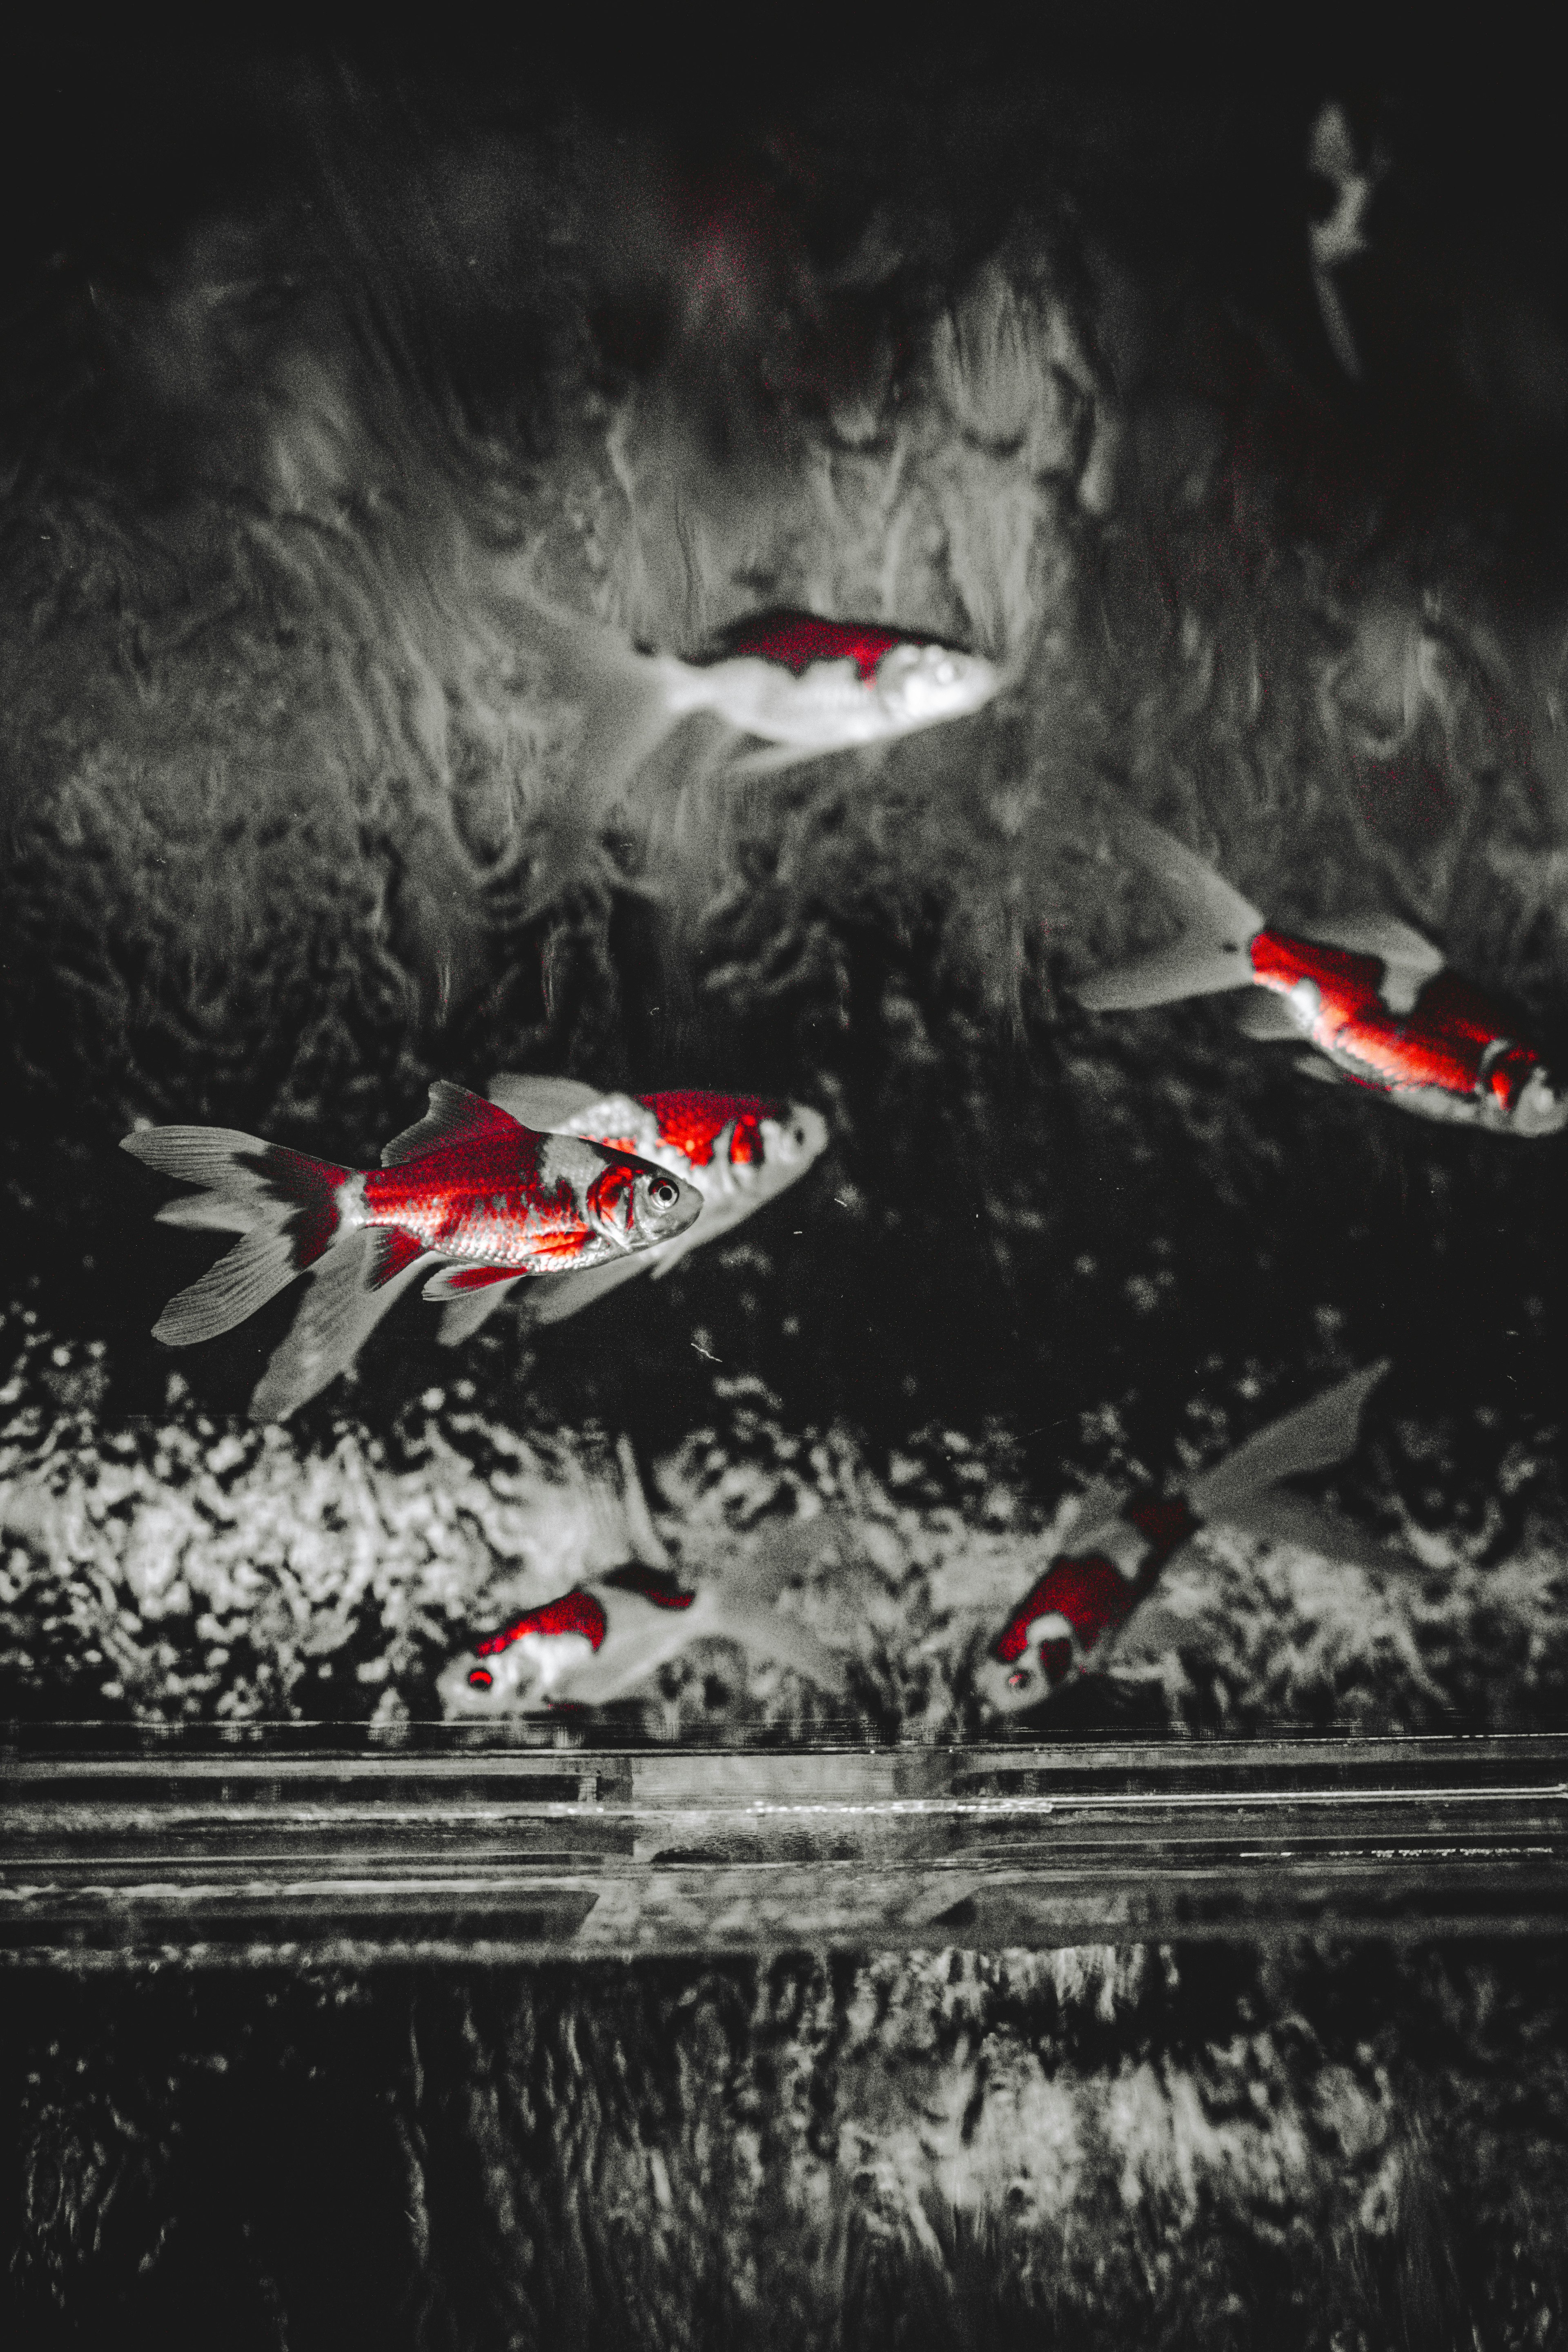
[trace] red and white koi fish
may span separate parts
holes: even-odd
[[[1156,1583],[1162,1570],[1205,1523],[1221,1522],[1255,1534],[1295,1543],[1345,1563],[1387,1567],[1394,1558],[1335,1513],[1277,1486],[1279,1479],[1334,1465],[1354,1452],[1364,1402],[1390,1368],[1385,1358],[1260,1431],[1216,1466],[1189,1480],[1180,1493],[1120,1495],[1105,1481],[1088,1492],[1067,1523],[1073,1549],[1058,1554],[1012,1612],[984,1656],[976,1679],[981,1697],[994,1710],[1012,1713],[1041,1703],[1073,1673],[1103,1662],[1103,1649]]]
[[[304,1272],[312,1285],[292,1330],[277,1350],[251,1401],[258,1418],[283,1419],[348,1366],[395,1297],[423,1272],[426,1298],[444,1302],[527,1276],[596,1267],[676,1237],[694,1223],[703,1205],[701,1192],[668,1169],[574,1137],[536,1133],[485,1098],[442,1080],[431,1086],[426,1116],[384,1148],[380,1171],[353,1171],[226,1129],[195,1126],[146,1127],[123,1139],[121,1148],[157,1171],[205,1188],[157,1213],[166,1224],[237,1232],[243,1238],[201,1279],[169,1301],[153,1334],[174,1348],[204,1342],[243,1323]]]
[[[525,915],[540,912],[566,887],[627,782],[664,739],[688,717],[704,711],[769,746],[730,763],[731,777],[757,776],[843,750],[877,744],[975,712],[1001,691],[1005,673],[986,657],[885,623],[834,619],[777,609],[736,622],[694,659],[637,648],[599,622],[557,609],[526,583],[508,593],[513,625],[523,644],[542,656],[554,688],[583,711],[583,730],[574,752],[575,792],[536,819],[531,846],[535,871]]]
[[[1128,814],[1118,820],[1134,848],[1182,897],[1188,930],[1178,945],[1073,985],[1079,1002],[1092,1011],[1130,1010],[1247,986],[1268,992],[1244,1010],[1239,1025],[1255,1041],[1304,1044],[1330,1064],[1329,1071],[1307,1062],[1313,1076],[1344,1078],[1421,1116],[1525,1138],[1558,1133],[1568,1122],[1568,1097],[1508,1015],[1445,966],[1440,951],[1411,928],[1384,914],[1316,919],[1300,934],[1276,928],[1196,856],[1163,829]]]
[[[772,1604],[793,1562],[788,1544],[730,1564],[721,1578],[688,1588],[669,1568],[636,1560],[528,1611],[451,1661],[437,1680],[437,1691],[448,1716],[478,1717],[536,1711],[560,1702],[599,1706],[620,1697],[694,1642],[720,1637],[781,1664],[826,1690],[841,1696],[847,1687],[846,1662],[801,1622],[780,1614]]]
[[[527,1126],[575,1136],[663,1167],[700,1192],[703,1204],[698,1219],[672,1240],[585,1274],[544,1277],[531,1284],[523,1303],[531,1321],[548,1324],[570,1317],[641,1271],[662,1279],[687,1252],[725,1234],[805,1173],[826,1147],[828,1129],[819,1112],[773,1098],[684,1089],[637,1097],[602,1093],[579,1082],[500,1074],[489,1082],[489,1097]],[[505,1281],[448,1307],[443,1318],[441,1341],[452,1346],[472,1335],[514,1287]]]

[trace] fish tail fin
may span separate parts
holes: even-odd
[[[188,1346],[220,1336],[250,1318],[328,1251],[341,1227],[341,1191],[354,1171],[234,1130],[195,1125],[142,1129],[122,1139],[121,1148],[156,1171],[204,1188],[197,1195],[166,1204],[159,1219],[174,1225],[238,1231],[242,1237],[203,1277],[169,1301],[153,1331],[166,1346]]]
[[[1129,1010],[1252,985],[1255,976],[1247,948],[1264,923],[1264,915],[1176,837],[1129,811],[1118,818],[1118,831],[1137,857],[1170,887],[1186,923],[1184,937],[1173,946],[1075,984],[1074,994],[1092,1012]]]
[[[449,1348],[460,1345],[478,1332],[510,1295],[519,1276],[492,1284],[452,1299],[444,1308],[438,1334],[439,1344]]]
[[[639,652],[602,622],[556,606],[526,574],[506,590],[509,634],[538,663],[545,692],[579,716],[574,740],[564,752],[566,779],[531,816],[523,852],[529,872],[522,919],[532,920],[574,887],[598,877],[605,863],[599,844],[600,828],[635,775],[684,714],[674,685],[679,674],[672,664]]]
[[[1367,1530],[1321,1504],[1282,1488],[1268,1487],[1235,1497],[1217,1516],[1242,1533],[1295,1546],[1338,1565],[1379,1570],[1418,1567],[1408,1554],[1384,1547]]]
[[[820,1513],[811,1517],[770,1522],[747,1551],[731,1558],[721,1578],[704,1588],[704,1600],[712,1614],[712,1631],[788,1667],[820,1686],[842,1696],[848,1685],[847,1659],[795,1617],[780,1612],[774,1605],[785,1585],[809,1570],[843,1528],[837,1513]]]
[[[842,1697],[848,1688],[848,1664],[842,1654],[830,1647],[798,1619],[787,1616],[731,1587],[714,1593],[708,1613],[708,1631],[785,1666],[822,1688]]]
[[[651,1518],[635,1451],[630,1439],[624,1432],[617,1437],[616,1454],[622,1476],[622,1508],[635,1559],[661,1570],[668,1570],[673,1564]]]
[[[1348,1458],[1358,1444],[1361,1417],[1369,1396],[1389,1371],[1391,1360],[1384,1358],[1346,1379],[1302,1406],[1265,1427],[1218,1465],[1194,1482],[1188,1493],[1194,1508],[1204,1517],[1223,1518],[1246,1497],[1254,1496],[1283,1478],[1331,1466]]]
[[[401,1292],[426,1264],[426,1255],[421,1244],[397,1231],[360,1228],[342,1235],[317,1265],[292,1328],[276,1350],[251,1400],[251,1413],[258,1420],[284,1420],[353,1363],[360,1349]]]

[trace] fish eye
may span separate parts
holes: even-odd
[[[649,1198],[654,1205],[660,1208],[669,1208],[675,1206],[679,1198],[679,1186],[670,1178],[667,1176],[656,1179],[649,1186]]]
[[[488,1690],[492,1686],[493,1677],[489,1671],[482,1667],[472,1668],[468,1676],[468,1687],[477,1690]]]

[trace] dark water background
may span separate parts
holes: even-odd
[[[1146,1664],[1072,1693],[1068,1723],[1547,1726],[1563,1718],[1563,1147],[1464,1136],[1315,1086],[1237,1036],[1223,1003],[1093,1023],[1064,984],[1160,929],[1146,887],[1105,848],[1118,793],[1180,828],[1274,914],[1388,906],[1563,1046],[1568,221],[1545,79],[1426,76],[1375,40],[1236,84],[1222,56],[964,27],[903,60],[788,58],[722,103],[628,54],[563,78],[536,47],[432,60],[59,52],[13,86],[0,445],[7,1347],[0,1681],[10,1715],[415,1715],[475,1621],[609,1541],[585,1500],[629,1434],[666,1538],[691,1556],[810,1496],[851,1531],[815,1598],[858,1618],[857,1706],[868,1727],[973,1730],[955,1575],[1023,1588],[1061,1496],[1097,1470],[1170,1476],[1376,1352],[1396,1360],[1335,1498],[1421,1558],[1377,1577],[1220,1549],[1184,1571],[1182,1627]],[[123,2325],[254,2343],[811,2342],[1552,2343],[1563,2324],[1562,2011],[1550,1952],[1073,1956],[321,1985],[23,1986],[8,2013],[10,2284],[24,2343],[93,2342]],[[134,1117],[216,1121],[366,1162],[444,1075],[478,1087],[499,1066],[792,1093],[828,1114],[829,1156],[735,1243],[532,1342],[508,1319],[454,1360],[416,1302],[283,1433],[242,1418],[291,1300],[172,1371],[148,1328],[205,1249],[148,1222],[158,1195],[113,1148]],[[507,867],[556,753],[475,587],[495,543],[542,545],[569,587],[695,637],[710,604],[868,604],[1024,655],[1021,686],[980,719],[709,806],[664,758],[618,822],[623,886],[521,927]],[[1305,268],[1307,126],[1333,93],[1392,156],[1370,256],[1343,278],[1364,380],[1336,369]],[[817,1702],[714,1653],[666,1670],[665,1722],[709,1730],[766,1713],[809,1729]]]

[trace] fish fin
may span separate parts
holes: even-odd
[[[1058,1547],[1065,1546],[1077,1528],[1093,1525],[1107,1516],[1120,1511],[1127,1498],[1127,1486],[1098,1475],[1069,1507],[1055,1531],[1055,1541]]]
[[[1192,1507],[1202,1517],[1221,1517],[1237,1500],[1285,1477],[1329,1467],[1348,1458],[1357,1446],[1362,1414],[1369,1396],[1388,1372],[1392,1360],[1384,1358],[1341,1381],[1300,1408],[1266,1426],[1215,1467],[1194,1481],[1187,1491]]]
[[[365,1340],[427,1258],[423,1247],[397,1231],[361,1229],[343,1235],[319,1263],[290,1332],[277,1349],[251,1399],[251,1412],[257,1419],[282,1421],[321,1391],[337,1374],[349,1370]]]
[[[715,1235],[715,1225],[708,1221],[706,1204],[691,1226],[650,1254],[657,1261],[648,1268],[654,1282],[663,1281],[687,1254]],[[731,1225],[741,1221],[738,1216],[728,1221]],[[751,1209],[763,1204],[758,1202],[750,1204]]]
[[[267,1192],[262,1165],[275,1148],[263,1139],[237,1130],[197,1125],[169,1125],[142,1128],[121,1139],[120,1148],[155,1171],[202,1186],[228,1199]]]
[[[1326,338],[1336,360],[1349,379],[1359,382],[1362,373],[1359,353],[1344,307],[1329,268],[1313,262],[1310,269]]]
[[[650,1261],[663,1245],[658,1244],[652,1249],[575,1273],[566,1272],[531,1279],[522,1303],[528,1323],[536,1327],[555,1323],[576,1314],[624,1283],[647,1271]]]
[[[567,1078],[537,1077],[500,1072],[491,1078],[487,1090],[489,1099],[522,1125],[537,1131],[559,1130],[564,1123],[606,1099],[605,1091]]]
[[[1373,1570],[1418,1567],[1409,1555],[1384,1548],[1371,1534],[1344,1517],[1310,1499],[1279,1487],[1268,1487],[1239,1496],[1212,1517],[1240,1532],[1293,1545],[1336,1564]]]
[[[616,1453],[622,1474],[623,1505],[635,1558],[648,1566],[666,1570],[672,1567],[671,1559],[652,1522],[631,1439],[623,1432],[616,1441]]]
[[[1301,926],[1300,936],[1311,941],[1352,952],[1375,956],[1390,965],[1406,966],[1430,979],[1445,967],[1443,951],[1412,926],[1381,911],[1327,919],[1312,919]]]
[[[170,1347],[197,1344],[229,1330],[257,1312],[326,1251],[340,1229],[339,1192],[352,1171],[231,1129],[174,1126],[142,1129],[121,1139],[121,1148],[157,1171],[205,1188],[196,1197],[166,1204],[159,1216],[172,1224],[241,1232],[242,1237],[204,1276],[167,1303],[153,1335]]]
[[[830,1508],[808,1516],[777,1517],[765,1521],[746,1550],[731,1550],[721,1578],[722,1594],[742,1610],[768,1610],[788,1584],[810,1572],[828,1548],[846,1537],[852,1542],[853,1529],[844,1514]]]
[[[537,814],[528,848],[532,875],[523,919],[529,921],[544,911],[597,862],[599,827],[637,772],[684,716],[684,698],[677,691],[684,668],[666,656],[641,654],[602,621],[556,606],[527,574],[527,567],[505,593],[509,633],[523,650],[540,658],[546,691],[581,714],[580,730],[569,755],[573,776]]]
[[[155,1221],[177,1228],[250,1233],[257,1229],[258,1214],[258,1201],[267,1197],[258,1191],[258,1195],[250,1198],[225,1197],[210,1193],[199,1193],[179,1198],[165,1204],[155,1213]]]
[[[402,1165],[437,1149],[517,1134],[520,1122],[493,1103],[447,1081],[439,1080],[431,1085],[426,1116],[385,1144],[380,1156],[385,1169]]]
[[[199,1345],[233,1328],[258,1312],[295,1278],[300,1271],[289,1234],[276,1231],[248,1231],[206,1274],[169,1301],[153,1329],[153,1336],[168,1347]]]
[[[1303,1043],[1302,1028],[1277,992],[1259,988],[1237,1009],[1236,1025],[1240,1034],[1258,1043]]]
[[[1082,982],[1068,983],[1080,1003],[1090,1012],[1128,1011],[1254,985],[1255,976],[1245,941],[1215,945],[1184,941]]]
[[[1193,940],[1215,948],[1232,943],[1243,947],[1264,925],[1264,915],[1194,851],[1169,832],[1125,808],[1117,816],[1117,831],[1139,860],[1168,884],[1178,901]]]
[[[747,781],[784,772],[854,746],[832,745],[802,746],[795,744],[774,744],[740,756],[726,762],[724,772],[727,781]]]
[[[467,1293],[447,1304],[442,1316],[438,1337],[439,1343],[446,1347],[456,1347],[474,1336],[510,1296],[514,1281],[523,1279],[520,1276]]]
[[[1337,1087],[1343,1087],[1351,1083],[1336,1066],[1313,1052],[1309,1051],[1299,1057],[1297,1066],[1300,1073],[1321,1083]]]
[[[848,1674],[846,1660],[801,1622],[727,1587],[715,1591],[705,1631],[775,1661],[823,1688],[840,1696],[847,1689]]]
[[[466,1299],[475,1294],[485,1295],[498,1288],[508,1288],[521,1276],[501,1268],[461,1264],[448,1264],[428,1277],[422,1292],[424,1300],[435,1303]]]

